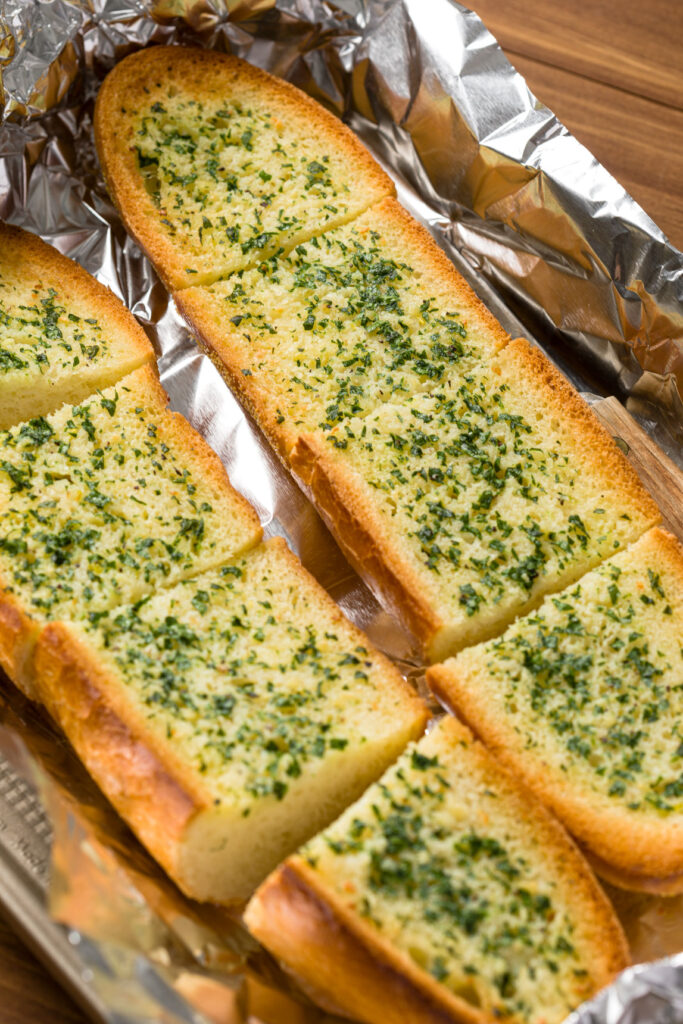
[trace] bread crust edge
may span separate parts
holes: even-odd
[[[162,70],[167,74],[170,66],[186,81],[194,82],[199,93],[206,76],[225,76],[228,88],[237,73],[247,86],[257,85],[270,99],[275,109],[287,112],[287,108],[304,117],[357,164],[358,176],[363,175],[365,187],[372,195],[359,213],[385,195],[395,195],[394,183],[351,130],[324,107],[295,86],[231,54],[178,45],[149,47],[128,55],[112,69],[99,91],[95,106],[94,121],[95,143],[106,185],[125,226],[152,261],[166,288],[170,291],[192,284],[186,277],[183,254],[158,227],[159,216],[137,172],[137,167],[130,151],[120,108],[121,97],[143,97],[146,77]]]
[[[126,707],[124,698],[116,700],[115,685],[104,667],[98,664],[64,623],[53,623],[44,628],[37,642],[34,655],[37,695],[64,733],[98,786],[160,864],[182,888],[182,879],[178,878],[177,858],[185,829],[191,820],[209,805],[209,798],[200,790],[186,785],[166,753],[158,750],[131,709]]]
[[[278,957],[282,957],[288,969],[318,1003],[334,1012],[350,1013],[367,1024],[375,1024],[380,1019],[387,1024],[486,1024],[489,1017],[452,996],[402,954],[376,937],[325,888],[317,884],[313,874],[301,857],[290,857],[265,881],[247,906],[244,919],[251,933]],[[323,966],[324,980],[319,977]]]
[[[419,1024],[488,1024],[493,1018],[453,994],[373,930],[322,881],[299,854],[287,859],[260,887],[245,910],[245,922],[254,935],[283,962],[322,1004],[353,1014],[369,1024]],[[556,818],[483,745],[469,728],[454,718],[446,718],[442,726],[448,733],[448,743],[463,743],[484,772],[514,794],[545,841],[557,853],[557,866],[567,892],[572,888],[593,912],[584,939],[600,949],[600,963],[591,975],[593,993],[599,990],[631,963],[627,943],[612,908],[581,853]],[[390,1005],[387,992],[395,994]]]
[[[290,453],[291,468],[306,493],[311,495],[314,504],[333,534],[350,563],[378,597],[382,605],[389,608],[418,641],[424,653],[428,655],[430,646],[443,624],[429,604],[421,598],[421,583],[396,553],[389,539],[385,538],[370,504],[365,502],[362,495],[355,495],[344,471],[328,458],[316,435],[301,436]]]
[[[33,678],[32,659],[34,645],[41,626],[24,611],[16,597],[5,586],[0,578],[0,665],[15,685],[30,699],[35,699],[35,687]]]
[[[565,795],[566,788],[558,785],[554,772],[552,776],[542,758],[529,758],[527,750],[521,754],[507,741],[508,729],[490,721],[486,709],[482,710],[477,698],[469,699],[465,694],[476,691],[476,683],[457,673],[453,658],[448,663],[431,666],[427,671],[427,683],[434,696],[445,709],[469,728],[507,769],[521,779],[526,787],[560,820],[580,845],[600,876],[623,888],[634,888],[642,880],[643,888],[635,891],[665,891],[659,885],[669,886],[680,873],[683,887],[683,833],[681,829],[674,849],[662,843],[657,831],[648,823],[624,836],[623,813],[620,808],[590,808],[581,796]],[[643,857],[643,867],[634,864],[634,855]]]

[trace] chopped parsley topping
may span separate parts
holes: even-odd
[[[626,805],[630,811],[666,815],[683,811],[683,672],[680,654],[680,629],[661,573],[632,553],[617,557],[582,578],[580,584],[546,601],[537,612],[518,622],[501,637],[485,647],[486,674],[494,686],[503,711],[513,719],[516,731],[529,737],[529,757],[538,750],[559,774],[569,770],[588,788]]]
[[[109,353],[110,340],[102,326],[96,319],[67,312],[65,301],[54,288],[40,284],[33,285],[29,298],[27,286],[20,287],[10,276],[4,276],[0,268],[0,383],[4,376],[20,374],[30,379],[36,376],[41,377],[48,373],[72,372],[76,367],[81,367],[98,362]]]
[[[277,117],[277,109],[267,102],[250,106],[229,98],[199,101],[170,86],[176,91],[134,112],[136,165],[165,231],[189,261],[185,273],[216,277],[235,266],[251,263],[308,234],[312,218],[320,230],[346,216],[358,206],[342,159],[321,151],[321,139],[302,135],[296,124]]]
[[[372,730],[371,702],[377,702],[373,655],[338,631],[330,617],[276,552],[262,546],[232,565],[184,583],[158,596],[101,617],[89,627],[89,640],[101,647],[101,656],[112,661],[150,725],[184,751],[222,799],[235,799],[284,798],[295,779],[329,756],[338,756],[350,743],[362,745],[365,728]]]
[[[538,864],[522,820],[517,826],[491,779],[466,760],[460,763],[456,744],[427,738],[401,756],[396,765],[334,824],[304,847],[303,856],[360,916],[452,991],[497,1016],[514,1014],[529,1020],[544,1000],[565,1006],[568,995],[557,983],[560,972],[575,979],[583,973],[574,944],[574,926],[569,912],[556,897],[556,883],[546,863]]]

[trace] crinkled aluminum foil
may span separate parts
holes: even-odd
[[[104,73],[126,53],[151,43],[189,43],[229,50],[295,83],[348,121],[396,179],[401,200],[429,229],[508,330],[537,340],[583,393],[618,394],[679,465],[683,462],[683,258],[626,193],[533,96],[474,13],[444,0],[275,0],[0,0],[0,62],[3,90],[3,126],[0,132],[0,217],[35,231],[111,287],[145,325],[156,346],[162,377],[174,407],[185,414],[221,456],[234,483],[257,507],[267,533],[281,533],[348,614],[418,682],[420,671],[409,641],[348,567],[321,522],[228,390],[212,363],[198,351],[146,259],[128,238],[107,196],[92,143],[92,102]],[[309,1006],[291,1003],[285,980],[266,959],[243,973],[254,946],[233,920],[199,910],[176,892],[99,797],[55,731],[5,683],[11,701],[0,700],[0,754],[17,779],[37,783],[54,831],[50,911],[70,928],[67,936],[81,966],[81,988],[95,992],[92,1011],[111,1021],[212,1021],[224,1024],[311,1024],[332,1020]],[[571,1024],[636,1024],[683,1020],[683,960],[675,958],[626,972],[616,985],[571,1017]],[[661,900],[613,892],[637,960],[665,956],[683,948],[683,899]]]

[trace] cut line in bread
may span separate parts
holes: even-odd
[[[143,330],[115,296],[78,265],[35,235],[0,221],[0,430],[33,417],[46,415],[64,404],[74,404],[98,390],[114,383],[153,358],[153,350]]]
[[[97,148],[108,188],[128,229],[151,258],[165,283],[172,289],[208,283],[350,219],[395,190],[393,184],[350,130],[320,105],[293,86],[233,56],[209,50],[157,46],[129,55],[109,73],[98,95],[94,123]]]
[[[151,196],[140,207],[140,169],[134,150],[154,162],[152,189],[161,204],[159,169],[167,158],[150,153],[169,111],[154,90],[193,96],[198,118],[186,130],[187,140],[162,146],[185,160],[173,173],[193,180],[173,186],[184,204],[185,188],[195,189],[196,154],[207,140],[224,131],[223,118],[203,109],[205,93],[228,71],[237,93],[266,96],[273,83],[248,65],[192,51],[160,48],[127,58],[109,77],[100,95],[98,135],[104,170],[129,229],[140,239],[144,223],[155,238],[147,247],[180,308],[284,460],[294,470],[354,564],[382,600],[419,639],[430,662],[501,631],[514,617],[533,608],[545,593],[561,588],[659,521],[659,511],[598,421],[547,359],[520,339],[513,343],[475,297],[425,231],[386,192],[342,219],[341,226],[319,220],[315,203],[309,204],[307,236],[269,248],[271,238],[236,264],[171,280],[167,249],[161,244]],[[143,103],[160,106],[133,139],[134,103],[128,106],[126,82],[133,97],[143,68],[160,71]],[[201,228],[189,217],[195,251],[214,261],[213,224]],[[186,79],[179,93],[171,80],[181,67]],[[366,165],[360,160],[355,167],[362,181]]]
[[[30,681],[23,669],[34,637],[35,626],[57,618],[94,619],[104,611],[225,561],[259,541],[262,532],[255,511],[231,486],[219,459],[181,416],[168,410],[165,393],[152,369],[145,367],[76,406],[65,406],[46,417],[35,418],[0,434],[0,588],[2,665],[14,681],[30,690]]]
[[[627,946],[613,911],[587,865],[558,823],[453,719],[443,719],[421,742],[412,746],[358,802],[268,878],[247,907],[245,919],[249,928],[323,1004],[369,1024],[448,1024],[481,1024],[495,1020],[556,1024],[628,964]]]
[[[56,623],[45,628],[36,650],[38,693],[102,789],[179,886],[195,899],[228,902],[245,899],[276,864],[351,803],[424,727],[428,711],[389,662],[371,648],[362,633],[352,626],[279,538],[226,565],[131,606],[112,610],[95,624]]]
[[[312,431],[327,431],[349,418],[363,417],[385,402],[444,386],[454,377],[460,379],[475,365],[486,364],[510,339],[463,280],[430,235],[393,199],[386,199],[350,223],[207,288],[188,288],[174,294],[174,300],[190,325],[285,460],[299,437]]]
[[[431,662],[499,632],[517,615],[526,613],[548,592],[557,590],[644,533],[660,519],[658,509],[613,441],[577,394],[540,351],[520,339],[510,343],[491,363],[430,392],[387,403],[363,419],[346,421],[329,432],[301,438],[291,455],[292,464],[351,561],[420,640]]]
[[[546,598],[536,612],[515,622],[500,638],[465,651],[429,672],[429,683],[436,695],[470,724],[483,740],[551,807],[586,850],[597,870],[614,884],[630,889],[674,893],[683,888],[683,547],[673,536],[657,528],[553,598]]]

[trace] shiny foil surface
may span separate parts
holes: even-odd
[[[584,394],[616,394],[674,460],[683,466],[683,259],[644,212],[532,94],[475,14],[445,0],[196,0],[1,0],[0,5],[0,60],[3,126],[0,130],[0,216],[37,234],[77,261],[120,296],[152,337],[172,407],[183,413],[220,455],[234,484],[256,506],[267,535],[281,534],[344,610],[417,684],[423,681],[412,643],[346,563],[318,516],[191,337],[146,258],[127,236],[107,195],[93,147],[93,100],[108,69],[130,51],[150,44],[192,44],[233,52],[304,89],[352,126],[395,179],[402,203],[424,223],[508,331],[536,340]],[[5,681],[0,692],[0,756],[15,785],[38,790],[36,817],[53,849],[50,878],[36,856],[27,886],[45,887],[51,918],[62,922],[74,963],[70,985],[96,1017],[121,1024],[139,1022],[240,1024],[329,1024],[334,1020],[306,1002],[242,929],[237,916],[192,905],[171,885],[100,796],[54,727]],[[570,1017],[572,1024],[651,1024],[683,1020],[683,958],[674,957],[627,971],[613,987]],[[611,891],[637,961],[666,957],[683,948],[683,897],[666,900]],[[14,841],[0,826],[0,853]],[[15,921],[29,930],[29,903]]]

